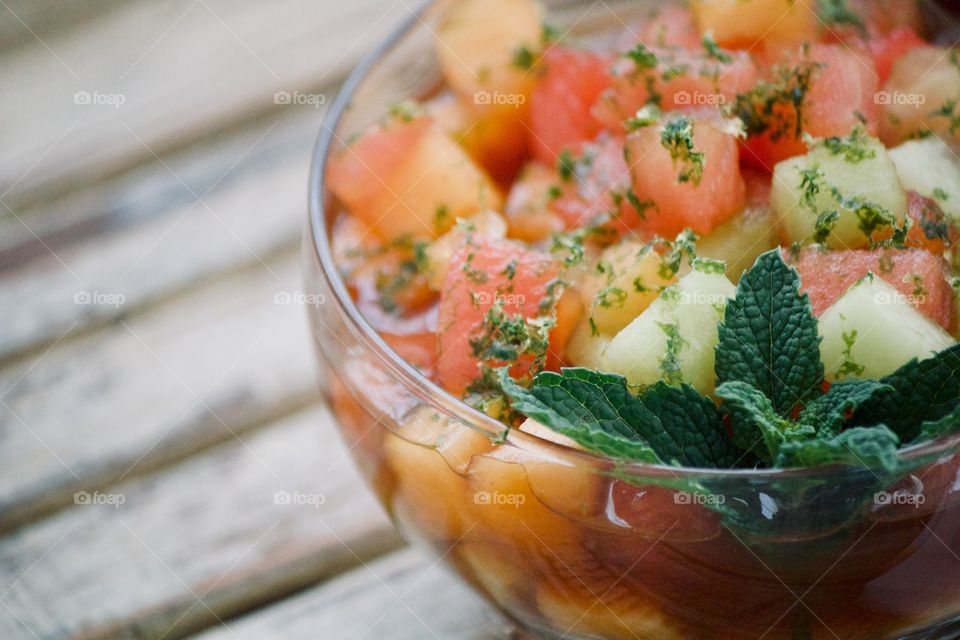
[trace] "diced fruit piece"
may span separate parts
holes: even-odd
[[[921,7],[922,3],[914,2],[904,2],[900,0],[847,0],[849,8],[858,16],[862,16],[872,37],[882,36],[891,34],[900,28],[909,28],[919,33],[925,27]]]
[[[769,171],[778,161],[806,152],[802,132],[815,137],[844,136],[865,120],[868,131],[875,133],[879,115],[876,100],[878,81],[872,63],[858,52],[843,45],[816,44],[796,51],[782,64],[774,67],[772,79],[760,81],[755,88],[738,99],[735,112],[746,123],[749,136],[746,145],[748,152],[743,155],[748,162]]]
[[[601,360],[601,356],[611,341],[611,337],[597,332],[590,326],[588,318],[584,318],[575,328],[571,337],[566,346],[565,355],[566,359],[571,365],[576,366],[597,369]]]
[[[539,4],[532,0],[458,0],[454,2],[441,3],[442,19],[438,29],[436,50],[445,78],[453,89],[466,99],[482,101],[486,95],[492,103],[499,95],[506,97],[526,96],[535,78],[529,68],[539,54],[541,43],[543,13]]]
[[[426,273],[430,286],[436,290],[440,289],[446,276],[450,259],[457,247],[470,236],[475,235],[493,239],[501,239],[506,236],[507,225],[503,217],[493,211],[484,211],[459,221],[456,225],[426,248]]]
[[[739,281],[742,274],[751,267],[760,254],[776,247],[779,240],[775,218],[768,206],[747,208],[740,214],[719,226],[711,233],[697,240],[697,252],[699,256],[723,261],[726,265],[726,273],[728,278],[735,283]]]
[[[582,145],[578,154],[563,154],[557,165],[561,172],[560,194],[552,200],[551,209],[564,220],[567,229],[573,229],[605,221],[607,227],[622,231],[636,227],[646,210],[647,205],[626,195],[630,186],[630,174],[624,156],[624,139],[603,132],[595,141]]]
[[[589,305],[588,316],[596,330],[604,334],[614,335],[626,326],[652,303],[666,287],[677,280],[660,254],[653,250],[650,245],[636,241],[626,240],[604,250],[598,259],[596,270],[586,278],[581,287],[585,296],[585,302]]]
[[[583,449],[578,443],[569,437],[555,431],[531,418],[527,418],[519,427],[520,431],[543,439],[553,443],[558,444],[575,449]]]
[[[683,110],[698,109],[715,110],[720,106],[735,99],[737,94],[749,90],[756,82],[758,73],[752,58],[745,52],[709,52],[698,46],[697,52],[677,49],[647,48],[644,43],[622,55],[614,64],[610,90],[603,93],[594,108],[595,115],[611,130],[621,130],[625,122],[634,117],[638,111],[653,100],[665,110],[679,109]]]
[[[742,210],[745,202],[745,185],[739,169],[739,151],[735,137],[710,120],[673,116],[664,120],[660,125],[641,127],[627,138],[626,155],[632,179],[633,190],[638,200],[652,202],[640,224],[643,229],[670,238],[688,227],[699,234],[706,234]]]
[[[899,146],[889,150],[889,156],[895,166],[902,185],[906,189],[935,200],[940,207],[955,223],[960,221],[960,164],[951,150],[939,137],[932,136],[927,138],[905,142]]]
[[[531,445],[528,439],[523,443],[501,445],[486,455],[474,457],[469,466],[467,475],[476,504],[477,528],[473,533],[476,537],[508,539],[512,545],[521,544],[545,558],[552,546],[560,554],[576,548],[576,529],[571,521],[560,514],[579,515],[596,511],[600,504],[600,475],[585,465],[576,466],[572,460],[557,454],[546,446]]]
[[[803,291],[809,295],[814,314],[820,316],[854,284],[871,273],[896,288],[903,297],[929,318],[948,330],[954,325],[953,292],[947,278],[947,268],[943,259],[920,249],[888,250],[823,251],[811,246],[789,261],[799,272]]]
[[[816,40],[818,24],[813,0],[693,0],[691,5],[701,32],[711,31],[718,42],[724,46],[749,49],[761,42],[798,43]]]
[[[564,230],[565,226],[563,219],[550,209],[551,202],[560,191],[560,178],[555,170],[537,162],[530,162],[523,169],[520,175],[513,184],[507,198],[505,213],[509,228],[509,237],[533,243],[544,240]]]
[[[528,110],[526,104],[477,104],[464,102],[454,94],[447,92],[424,103],[425,112],[436,122],[439,127],[461,145],[476,162],[481,166],[501,185],[508,185],[516,176],[528,153],[526,138],[528,126],[526,122]]]
[[[908,191],[908,213],[913,223],[908,232],[906,245],[910,247],[921,248],[935,255],[943,255],[947,249],[955,246],[960,240],[960,232],[954,222],[945,214],[937,201],[920,195],[914,191]]]
[[[925,359],[955,343],[954,339],[940,326],[916,310],[898,290],[879,277],[867,277],[852,287],[819,318],[819,330],[822,340],[820,348],[827,378],[831,380],[847,378],[877,378],[890,374],[913,358]]]
[[[598,54],[558,45],[549,48],[543,59],[545,73],[537,83],[530,97],[530,145],[535,158],[550,165],[554,165],[563,149],[577,149],[582,142],[594,139],[602,126],[590,111],[602,92],[610,84],[609,61]]]
[[[877,101],[882,103],[881,132],[885,143],[892,145],[909,138],[931,131],[951,140],[958,140],[957,134],[960,129],[960,111],[957,104],[960,99],[960,67],[956,62],[957,52],[935,47],[923,47],[909,50],[894,63],[889,79],[877,95]]]
[[[392,507],[401,518],[408,518],[424,529],[431,539],[454,542],[462,535],[465,506],[471,503],[471,493],[467,482],[463,476],[473,456],[486,453],[494,448],[488,437],[461,424],[453,422],[430,408],[421,407],[406,419],[399,433],[388,432],[385,437],[384,446],[388,463],[396,479],[397,486]]]
[[[460,395],[482,374],[480,365],[497,366],[517,361],[512,370],[514,376],[523,377],[544,364],[550,354],[544,338],[551,335],[551,323],[555,321],[557,302],[563,292],[558,263],[550,256],[509,241],[475,237],[457,248],[451,257],[441,293],[438,323],[439,342],[438,379],[452,393]],[[551,357],[558,361],[560,353],[554,352]]]
[[[680,630],[673,628],[652,603],[643,597],[642,592],[631,588],[611,572],[607,581],[599,583],[600,591],[595,591],[581,581],[566,586],[545,582],[537,588],[536,599],[538,610],[557,628],[588,637],[619,638],[628,638],[640,640],[680,640],[688,636]]]
[[[917,34],[915,30],[908,26],[902,26],[885,35],[870,40],[869,45],[872,52],[880,86],[884,85],[891,74],[894,64],[909,51],[915,48],[929,46],[927,42]]]
[[[399,119],[371,129],[330,161],[327,171],[327,185],[350,211],[377,232],[382,239],[389,241],[401,238],[432,238],[444,233],[458,217],[466,217],[485,208],[500,209],[502,202],[498,189],[489,178],[448,135],[444,133],[426,117],[406,121]]]
[[[818,144],[807,154],[780,162],[775,168],[771,198],[771,205],[789,242],[823,241],[832,248],[858,248],[867,244],[872,236],[876,240],[888,235],[893,226],[903,224],[907,209],[906,193],[900,184],[895,166],[880,141],[855,132],[849,137],[830,139]]]
[[[655,8],[655,13],[646,20],[640,30],[639,41],[660,47],[678,47],[688,49],[695,49],[701,44],[701,36],[694,21],[691,11],[685,7],[666,5],[661,3]],[[629,31],[629,35],[636,40],[634,29]]]
[[[556,303],[556,323],[550,334],[550,352],[548,356],[548,365],[552,366],[566,359],[566,348],[570,341],[575,330],[584,314],[584,308],[580,295],[575,289],[565,288]]]
[[[721,320],[727,300],[735,295],[735,287],[723,273],[717,273],[712,269],[695,268],[675,285],[671,286],[636,319],[613,338],[601,359],[601,370],[623,374],[632,385],[650,385],[663,378],[672,383],[686,382],[704,393],[712,393],[715,384],[714,354],[718,339],[717,323]]]

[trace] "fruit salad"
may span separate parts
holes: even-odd
[[[960,459],[910,453],[960,431],[960,255],[960,51],[935,43],[929,17],[916,2],[851,0],[701,0],[658,4],[598,35],[552,25],[536,0],[461,0],[445,3],[433,35],[443,83],[430,93],[393,106],[380,120],[342,144],[327,162],[325,184],[340,208],[331,237],[338,270],[362,315],[393,350],[443,390],[498,422],[496,437],[458,426],[428,407],[415,408],[370,453],[390,476],[382,490],[398,521],[411,513],[418,529],[482,591],[523,622],[593,638],[893,638],[953,610],[960,599],[960,567],[934,576],[931,567],[952,564],[960,513],[945,509]],[[758,470],[823,473],[773,490],[738,494],[741,474]],[[935,517],[943,548],[896,566]],[[927,510],[902,503],[919,477]],[[583,473],[563,452],[590,457],[602,472]],[[641,483],[623,469],[658,469]],[[902,589],[901,606],[876,608]],[[519,433],[529,450],[509,445]]]

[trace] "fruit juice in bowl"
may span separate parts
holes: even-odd
[[[313,170],[306,271],[308,287],[328,302],[310,309],[323,388],[357,464],[405,537],[433,551],[523,630],[544,638],[808,638],[875,639],[956,637],[960,610],[960,386],[955,245],[960,235],[960,173],[953,113],[960,100],[960,63],[938,40],[951,23],[932,5],[908,2],[749,0],[601,4],[520,0],[462,0],[430,4],[353,73],[325,125]]]

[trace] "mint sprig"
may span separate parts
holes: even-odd
[[[800,293],[799,273],[785,263],[779,251],[775,250],[761,255],[751,269],[743,275],[738,285],[735,299],[728,303],[719,330],[720,341],[716,353],[715,369],[719,384],[734,381],[745,382],[762,391],[778,413],[785,414],[794,407],[814,398],[819,394],[824,372],[819,352],[820,340],[808,296]]]
[[[893,392],[865,405],[855,415],[855,424],[862,425],[884,423],[905,442],[916,442],[922,431],[925,423],[937,421],[955,411],[960,403],[960,343],[944,350],[925,360],[912,360],[893,373],[881,379],[881,382],[893,388]]]
[[[882,380],[855,380],[836,382],[824,392],[824,368],[820,358],[817,324],[807,296],[801,293],[799,274],[785,263],[779,249],[762,254],[741,279],[734,299],[727,304],[720,328],[714,368],[717,374],[716,401],[687,385],[671,385],[665,380],[644,389],[630,389],[624,377],[578,368],[538,374],[529,388],[519,385],[501,370],[501,384],[514,409],[573,439],[583,447],[615,458],[650,463],[726,469],[758,463],[776,468],[833,464],[870,468],[879,482],[900,470],[898,448],[960,431],[960,344],[922,361],[913,360]]]
[[[599,451],[616,458],[653,463],[730,469],[742,456],[725,435],[715,403],[687,385],[675,387],[660,382],[639,396],[629,390],[625,377],[578,368],[567,368],[558,373],[544,372],[537,375],[529,389],[516,384],[504,369],[501,380],[504,391],[511,400],[514,409],[566,436],[588,449]]]

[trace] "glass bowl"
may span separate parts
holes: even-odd
[[[352,73],[327,118],[314,155],[310,187],[310,217],[305,246],[306,287],[322,303],[308,307],[323,388],[357,465],[405,537],[438,556],[523,630],[542,638],[737,640],[956,638],[960,630],[960,436],[904,452],[906,471],[898,477],[879,477],[869,470],[833,467],[800,470],[718,471],[619,463],[511,430],[451,396],[406,363],[391,347],[396,336],[380,336],[359,312],[336,268],[331,243],[333,226],[343,210],[325,189],[326,158],[398,102],[431,94],[441,85],[431,32],[443,4],[418,11]],[[547,1],[552,23],[584,35],[627,22],[651,2],[583,2]]]

